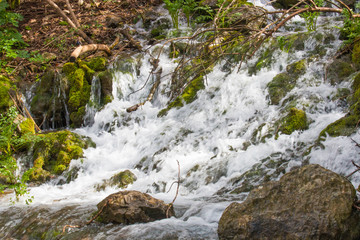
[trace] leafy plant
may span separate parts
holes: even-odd
[[[4,67],[7,63],[10,60],[18,57],[22,58],[27,56],[27,52],[21,49],[28,45],[23,41],[22,36],[17,30],[16,27],[18,27],[18,21],[22,20],[22,16],[16,13],[9,12],[6,10],[9,6],[6,1],[1,1],[0,4],[0,56],[1,58],[0,67]]]
[[[169,12],[172,20],[173,25],[177,30],[179,26],[179,15],[181,11],[184,13],[187,20],[187,24],[189,27],[190,23],[190,16],[193,11],[194,13],[198,6],[198,2],[195,0],[163,0],[164,3],[166,8]]]
[[[21,178],[17,173],[18,169],[17,162],[13,155],[18,151],[22,149],[32,142],[39,140],[39,137],[31,133],[27,133],[22,135],[18,133],[17,128],[19,124],[17,122],[18,113],[15,106],[11,106],[5,114],[0,114],[0,181],[0,192],[3,192],[5,188],[13,189],[16,196],[17,201],[21,195],[22,196],[28,193],[27,187],[25,183],[29,178],[30,171],[25,172]],[[29,197],[26,201],[27,204],[31,202],[33,198]]]
[[[320,15],[320,13],[318,12],[305,12],[299,15],[304,18],[306,23],[307,29],[309,32],[316,31],[316,23],[317,19]],[[319,7],[323,6],[323,0],[316,0],[314,1],[316,5],[317,6]],[[307,7],[309,8],[312,7],[308,5]]]
[[[340,29],[341,33],[346,40],[345,41],[344,40],[345,44],[352,43],[359,35],[360,37],[360,19],[358,18],[351,18],[350,14],[347,9],[343,9],[342,15],[343,13],[344,17],[344,23],[342,27],[337,27]]]
[[[179,26],[179,16],[180,10],[183,5],[183,0],[172,0],[174,1],[168,0],[163,0],[163,1],[165,4],[167,10],[168,10],[172,20],[173,25],[177,30]]]
[[[194,0],[184,0],[183,7],[182,5],[182,10],[186,17],[188,26],[190,25],[190,16],[191,12],[193,12],[196,8],[198,5],[198,3]]]

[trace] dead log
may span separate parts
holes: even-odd
[[[103,44],[89,44],[87,45],[83,45],[76,48],[72,53],[70,58],[70,62],[75,62],[75,60],[82,54],[91,51],[96,51],[98,50],[103,51],[109,56],[111,55],[111,51],[109,47],[107,45]]]

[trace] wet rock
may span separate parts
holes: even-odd
[[[291,108],[289,112],[285,118],[281,120],[280,121],[279,132],[289,135],[296,130],[306,130],[308,127],[307,118],[306,113],[302,110],[294,108]]]
[[[351,59],[348,57],[340,59],[335,59],[327,68],[327,80],[333,85],[339,84],[340,83],[350,76],[351,74],[355,72],[355,68],[353,67],[351,63]]]
[[[115,186],[119,188],[125,188],[130,184],[131,184],[138,179],[136,177],[130,170],[124,170],[126,171],[122,171],[114,175],[109,179],[104,181],[103,183],[96,186],[95,187],[97,191],[103,190],[108,186]]]
[[[199,77],[193,79],[184,90],[181,95],[175,98],[175,100],[170,103],[166,108],[162,110],[158,113],[158,117],[160,117],[165,116],[168,112],[170,110],[173,108],[180,108],[184,106],[184,104],[188,104],[194,101],[197,97],[197,92],[205,88],[204,80],[203,76],[199,76]]]
[[[132,224],[142,222],[149,222],[166,218],[166,213],[169,206],[162,201],[152,197],[150,195],[136,191],[122,191],[117,193],[112,194],[107,197],[97,205],[98,209],[101,213],[99,217],[98,216],[98,221],[105,223],[109,223]],[[169,210],[169,217],[176,216],[172,207]]]
[[[271,104],[275,105],[279,104],[282,99],[286,96],[286,94],[294,88],[297,80],[301,75],[305,73],[306,69],[306,59],[299,61],[289,65],[286,68],[286,72],[279,73],[279,74],[275,76],[271,82],[269,82],[267,86],[268,88]]]
[[[332,137],[343,136],[348,136],[354,133],[358,129],[360,116],[360,74],[357,74],[354,79],[352,86],[352,94],[350,98],[350,103],[349,112],[345,116],[330,124],[324,129],[320,132],[319,136],[319,140],[323,140],[323,139],[327,134]]]
[[[354,188],[348,180],[337,174],[318,165],[308,165],[285,174],[278,182],[269,182],[251,192],[247,198],[243,203],[233,203],[226,208],[219,222],[218,233],[220,239],[358,239],[360,236],[360,214],[352,207],[353,203],[356,198],[356,193]]]

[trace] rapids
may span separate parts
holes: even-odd
[[[326,54],[313,61],[309,61],[306,74],[300,77],[295,88],[289,92],[285,98],[296,97],[296,107],[304,109],[311,122],[307,130],[294,132],[290,135],[281,134],[277,139],[273,136],[262,141],[253,137],[258,128],[263,135],[282,114],[286,105],[270,105],[267,84],[289,64],[313,56],[311,52],[322,43],[317,40],[314,32],[305,42],[304,51],[288,52],[278,49],[273,53],[270,67],[263,68],[253,75],[249,75],[248,68],[253,65],[261,52],[239,70],[235,67],[232,72],[224,70],[225,61],[219,64],[206,76],[205,89],[198,92],[196,100],[179,109],[171,109],[166,116],[157,117],[158,112],[167,106],[171,74],[177,64],[165,53],[160,56],[160,66],[163,70],[161,83],[152,103],[148,102],[132,113],[127,113],[126,108],[145,100],[155,79],[151,79],[141,91],[130,94],[144,85],[152,68],[147,55],[139,55],[132,58],[142,60],[138,70],[134,64],[130,73],[119,71],[114,63],[113,90],[114,100],[99,111],[88,108],[87,126],[74,130],[78,133],[91,137],[98,147],[85,150],[85,159],[72,161],[70,169],[79,169],[78,177],[69,183],[59,185],[59,178],[30,190],[30,196],[34,197],[33,203],[27,207],[22,201],[9,206],[10,195],[0,198],[0,239],[10,235],[18,238],[33,231],[39,232],[38,237],[48,239],[78,239],[87,237],[91,239],[217,239],[217,224],[224,209],[233,201],[241,201],[247,196],[247,191],[236,194],[228,193],[236,188],[241,175],[257,166],[261,166],[262,174],[269,176],[270,180],[276,180],[292,168],[308,162],[316,163],[345,176],[355,170],[350,161],[357,159],[359,150],[349,137],[328,137],[322,143],[324,147],[314,147],[309,154],[304,154],[315,142],[323,128],[346,114],[347,106],[334,99],[338,88],[349,88],[351,80],[334,87],[324,79],[324,67],[341,43],[336,35],[330,46],[325,46]],[[178,167],[179,160],[181,180],[178,196],[174,205],[177,217],[149,223],[128,226],[92,224],[80,229],[73,228],[64,236],[59,235],[66,224],[74,225],[86,222],[101,200],[120,189],[109,187],[102,191],[96,191],[95,186],[120,171],[131,169],[138,179],[126,189],[143,191],[168,203],[172,201],[176,192],[176,185],[169,190],[171,184],[177,180]],[[351,179],[356,188],[360,183],[360,175],[354,175]],[[332,28],[320,26],[318,31],[330,33],[336,31]],[[252,180],[250,184],[256,186],[262,183],[264,176]],[[360,136],[357,132],[351,137],[360,143]],[[92,99],[96,99],[99,92],[94,89]],[[301,24],[301,19],[296,19],[293,24]],[[281,35],[292,33],[282,31]]]

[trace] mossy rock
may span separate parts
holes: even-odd
[[[285,97],[288,92],[292,90],[295,86],[296,80],[289,75],[289,74],[285,72],[286,73],[280,73],[274,77],[272,81],[267,84],[271,104],[276,105],[278,105],[283,98]]]
[[[87,64],[89,68],[96,72],[102,71],[106,70],[107,66],[107,59],[102,57],[95,57],[97,58],[92,58]]]
[[[290,111],[287,116],[283,119],[281,121],[279,129],[279,132],[289,135],[295,131],[296,130],[306,130],[308,127],[307,117],[305,112],[302,110],[294,108],[291,108]]]
[[[113,80],[112,73],[109,71],[111,70],[107,70],[99,73],[98,76],[100,80],[101,88],[101,102],[104,106],[105,105],[113,100],[112,91],[113,90],[112,85],[112,78]]]
[[[291,64],[286,67],[286,70],[291,76],[298,77],[301,75],[305,74],[306,70],[306,61],[307,60],[303,59],[299,61]]]
[[[16,90],[16,86],[7,78],[1,75],[0,76],[0,111],[2,112],[6,112],[9,107],[13,105],[13,102],[8,94]]]
[[[351,62],[349,58],[343,57],[345,58],[340,59],[336,59],[328,66],[327,70],[328,70],[327,74],[327,78],[333,86],[334,85],[339,84],[355,72],[355,69]]]
[[[97,191],[103,190],[108,186],[117,187],[123,189],[127,187],[130,183],[131,184],[138,179],[136,177],[130,170],[124,170],[126,171],[122,171],[114,175],[108,180],[103,181],[103,183],[101,184],[96,185],[95,187]]]
[[[194,78],[184,90],[182,94],[176,98],[175,99],[175,100],[168,105],[168,107],[162,110],[158,113],[158,117],[161,117],[167,114],[168,111],[173,108],[178,108],[183,107],[185,103],[188,104],[194,101],[197,97],[197,92],[200,90],[205,88],[203,77],[204,76],[199,76],[195,78]]]
[[[284,72],[280,73],[274,77],[272,81],[267,84],[271,104],[276,105],[278,105],[283,98],[285,97],[288,92],[292,90],[295,86],[296,82],[300,76],[306,72],[306,60],[304,59],[289,65],[286,68],[286,72]]]
[[[90,138],[78,135],[67,130],[62,131],[54,132],[39,135],[42,139],[34,144],[32,151],[33,160],[34,162],[32,170],[33,170],[32,174],[30,177],[30,181],[43,182],[47,180],[52,175],[58,175],[65,171],[69,166],[70,162],[74,159],[78,159],[83,157],[83,149],[90,147],[94,147],[95,145]]]
[[[324,129],[320,132],[318,140],[322,141],[327,134],[332,137],[343,136],[349,136],[354,133],[357,129],[359,124],[360,116],[360,72],[354,78],[352,85],[352,96],[348,98],[350,98],[350,105],[348,114],[334,122],[330,124]]]
[[[347,115],[328,125],[325,129],[320,132],[319,139],[320,140],[328,134],[328,135],[332,137],[343,136],[349,136],[356,131],[359,119],[359,116],[355,115]]]

